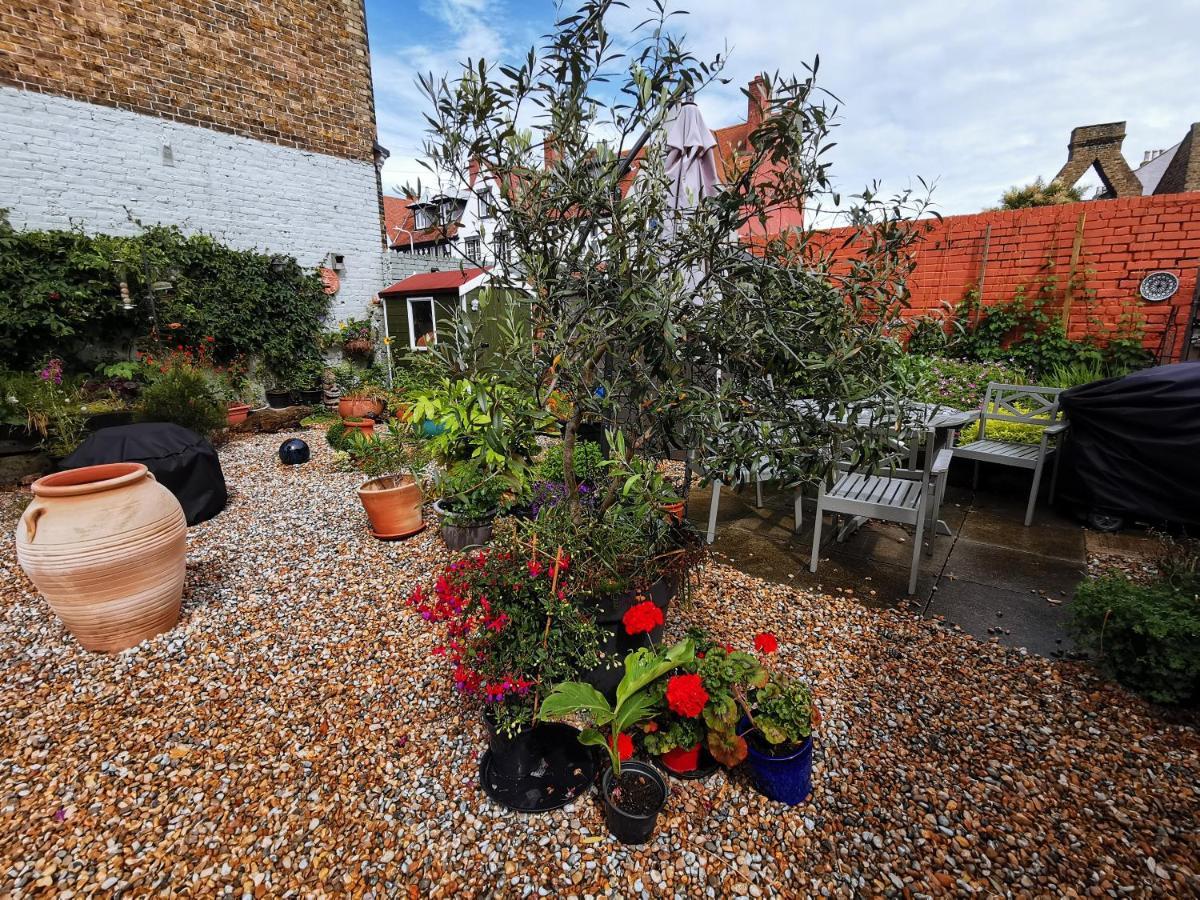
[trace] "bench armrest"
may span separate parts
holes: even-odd
[[[1046,436],[1055,436],[1064,432],[1069,428],[1069,422],[1063,420],[1046,427],[1045,432]]]
[[[940,477],[947,472],[953,457],[953,450],[948,448],[939,451],[930,470],[932,476]]]

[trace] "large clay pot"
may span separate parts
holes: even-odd
[[[230,404],[227,408],[227,421],[228,425],[235,425],[245,421],[248,417],[250,410],[249,405],[240,403]]]
[[[339,415],[344,419],[354,419],[381,414],[383,410],[383,405],[381,401],[368,397],[349,395],[340,398],[338,404]]]
[[[35,498],[20,519],[16,533],[18,562],[65,625],[87,650],[118,652],[171,628],[178,621],[185,577],[186,519],[178,500],[140,463],[114,463],[67,470],[41,478],[32,485]]]
[[[371,479],[362,484],[358,490],[359,497],[370,520],[372,533],[375,537],[386,540],[406,537],[421,531],[424,527],[422,512],[423,497],[419,486],[411,476],[387,476]]]
[[[342,423],[347,430],[347,435],[355,430],[365,437],[369,437],[373,436],[375,427],[374,421],[370,419],[357,418],[355,419],[344,419]]]

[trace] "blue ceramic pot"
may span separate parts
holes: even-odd
[[[795,753],[787,756],[774,756],[763,753],[750,744],[748,748],[748,761],[756,784],[760,792],[769,799],[784,803],[790,806],[805,802],[812,792],[812,756],[813,744],[811,736]],[[747,719],[743,717],[738,729],[740,734],[750,727]]]

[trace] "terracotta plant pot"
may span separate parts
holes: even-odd
[[[358,430],[363,436],[372,436],[374,432],[375,421],[369,419],[353,418],[351,419],[343,419],[342,423],[347,429],[354,430]]]
[[[171,628],[178,621],[185,577],[186,519],[178,500],[140,463],[113,463],[74,469],[42,477],[31,486],[35,497],[20,519],[16,532],[17,556],[21,566],[80,644],[88,650],[117,652]]]
[[[682,523],[684,515],[684,502],[683,500],[667,504],[662,507],[662,511],[666,514],[668,518],[673,520],[677,523]]]
[[[407,537],[421,531],[424,527],[422,512],[423,497],[419,486],[411,476],[386,476],[368,480],[359,487],[358,494],[370,521],[372,534],[379,539],[392,540]]]
[[[230,425],[235,425],[245,421],[249,415],[250,407],[246,404],[236,403],[228,405],[227,412],[227,423]]]
[[[400,403],[393,412],[393,418],[403,423],[410,422],[412,414],[412,404]]]
[[[380,415],[383,410],[383,403],[373,398],[349,395],[341,397],[338,402],[338,413],[344,419],[354,419],[374,415]]]

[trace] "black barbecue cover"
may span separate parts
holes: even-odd
[[[196,433],[179,425],[167,423],[141,423],[100,429],[88,437],[61,465],[62,469],[117,462],[136,462],[144,464],[160,483],[171,491],[181,504],[189,526],[212,518],[224,509],[227,499],[226,486],[217,454],[209,441]]]
[[[1072,388],[1060,394],[1060,402],[1071,426],[1060,469],[1062,499],[1082,510],[1157,523],[1200,525],[1200,361],[1155,367],[1123,377],[1108,379]]]

